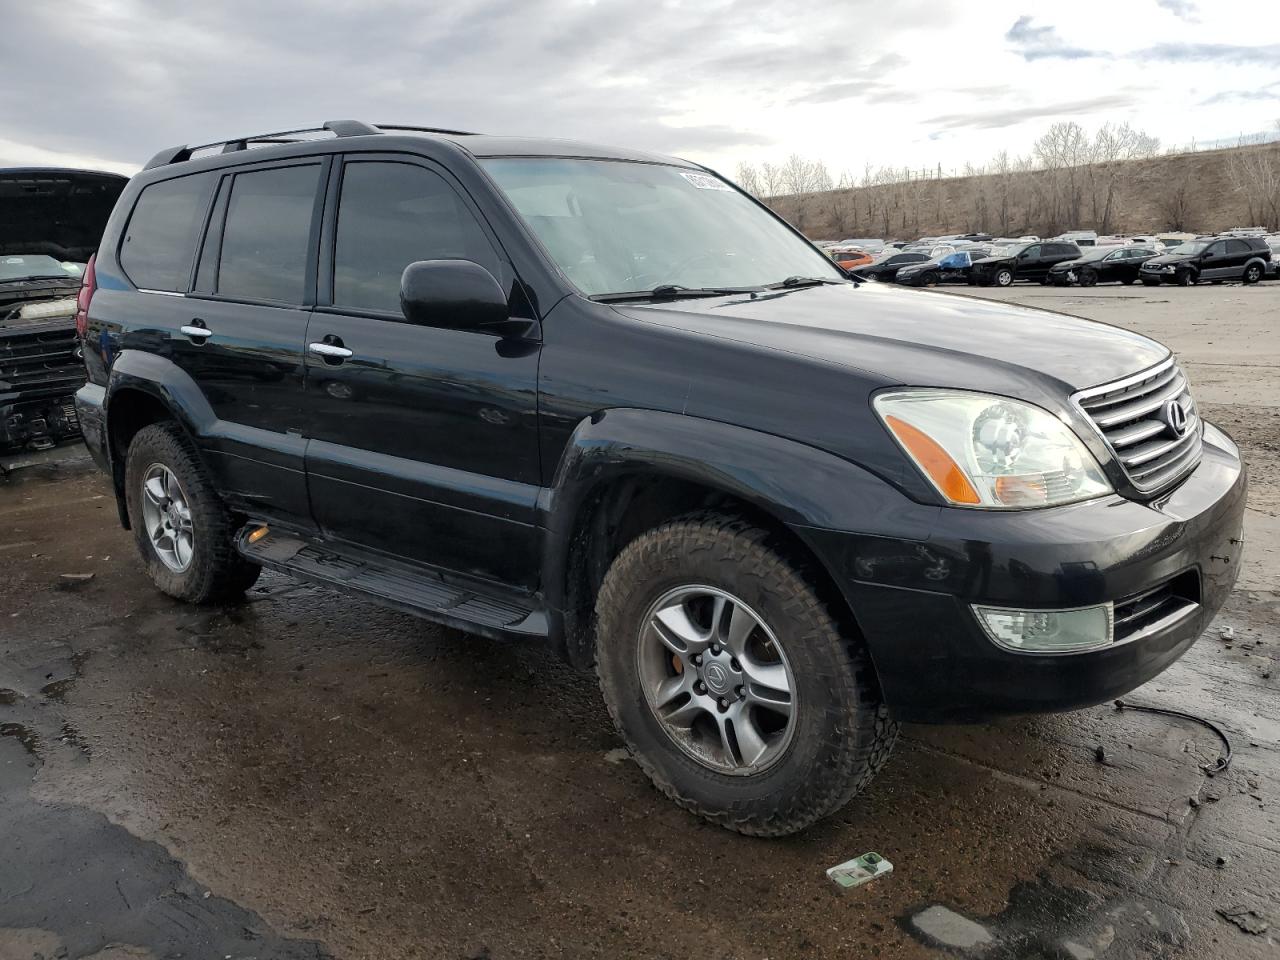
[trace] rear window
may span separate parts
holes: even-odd
[[[236,175],[230,194],[222,237],[217,286],[218,295],[238,299],[275,301],[294,304],[302,303],[304,299],[310,233],[320,166],[316,164],[253,171]]]
[[[131,281],[139,288],[184,293],[188,287],[197,238],[201,229],[215,174],[205,173],[150,184],[142,190],[133,211],[119,254],[120,265]]]

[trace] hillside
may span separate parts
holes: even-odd
[[[933,178],[926,176],[797,196],[778,196],[766,201],[812,238],[836,238],[855,236],[898,238],[977,231],[1006,235],[1036,234],[1046,236],[1070,229],[1095,229],[1102,233],[1150,233],[1163,230],[1218,231],[1233,227],[1260,225],[1280,231],[1280,142],[1048,170],[1012,169],[967,177]]]

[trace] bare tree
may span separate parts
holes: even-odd
[[[1274,144],[1251,146],[1244,145],[1243,138],[1241,145],[1227,155],[1227,175],[1233,189],[1244,198],[1249,225],[1262,225],[1269,229],[1280,229],[1280,146]]]
[[[768,161],[761,163],[759,180],[763,198],[770,199],[776,197],[782,192],[782,176],[781,169]]]
[[[760,174],[753,164],[746,162],[738,162],[736,169],[736,179],[738,184],[742,189],[756,197],[760,197],[762,189]]]

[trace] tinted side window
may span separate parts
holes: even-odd
[[[145,289],[185,292],[188,287],[197,238],[201,229],[215,175],[207,173],[154,183],[142,190],[132,213],[119,255],[121,267],[135,285]]]
[[[1228,241],[1227,252],[1233,254],[1245,253],[1251,250],[1251,245],[1242,240],[1232,240]]]
[[[223,232],[216,290],[219,295],[235,298],[300,303],[304,301],[307,259],[311,225],[320,165],[306,165],[241,173],[235,177],[230,193]]]
[[[464,259],[476,261],[498,275],[497,256],[473,215],[450,185],[438,175],[417,165],[385,161],[362,161],[345,164],[335,235],[333,304],[362,309],[400,312],[400,279],[405,267],[414,261],[436,259]]]
[[[1041,246],[1037,245],[1032,245],[1025,249],[1022,255],[1028,258],[1035,258],[1041,256]]]

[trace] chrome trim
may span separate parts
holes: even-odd
[[[1114,644],[1125,644],[1144,639],[1157,633],[1175,626],[1195,613],[1200,609],[1200,604],[1183,598],[1173,598],[1181,601],[1181,605],[1156,621],[1145,626],[1120,640],[1116,640]]]
[[[208,338],[212,335],[213,331],[205,327],[190,325],[184,325],[180,327],[180,332],[187,336],[202,339]]]
[[[353,351],[347,348],[321,342],[313,342],[308,344],[308,349],[311,353],[325,357],[336,358],[349,358],[353,356]]]
[[[145,288],[136,288],[136,292],[163,296],[178,297],[186,297],[186,293],[173,291],[160,290]]]
[[[1080,402],[1092,398],[1098,395],[1124,389],[1156,375],[1175,363],[1175,358],[1171,352],[1165,360],[1143,371],[1120,380],[1084,389],[1074,394],[1072,398]]]
[[[1203,442],[1204,421],[1199,416],[1187,377],[1176,364],[1176,359],[1171,352],[1164,360],[1142,371],[1118,380],[1077,391],[1070,399],[1077,412],[1087,420],[1096,435],[1105,445],[1133,488],[1143,494],[1155,494],[1177,482],[1193,470],[1200,461],[1201,451],[1196,442]],[[1190,427],[1185,434],[1152,451],[1138,452],[1133,448],[1159,435],[1163,427],[1154,429],[1136,424],[1126,433],[1114,438],[1107,434],[1107,426],[1127,420],[1147,416],[1171,400],[1179,399],[1185,392],[1190,402],[1185,406],[1190,419]],[[1085,405],[1108,394],[1119,394],[1114,399],[1120,406],[1110,410],[1103,404],[1101,409],[1091,412]],[[1152,381],[1149,391],[1136,398],[1124,398],[1123,393],[1146,381]],[[1141,469],[1147,464],[1171,453],[1175,453],[1168,462]],[[1159,391],[1159,401],[1150,400],[1154,391]],[[1169,384],[1177,384],[1177,391],[1169,391]],[[1155,476],[1154,483],[1143,478]]]

